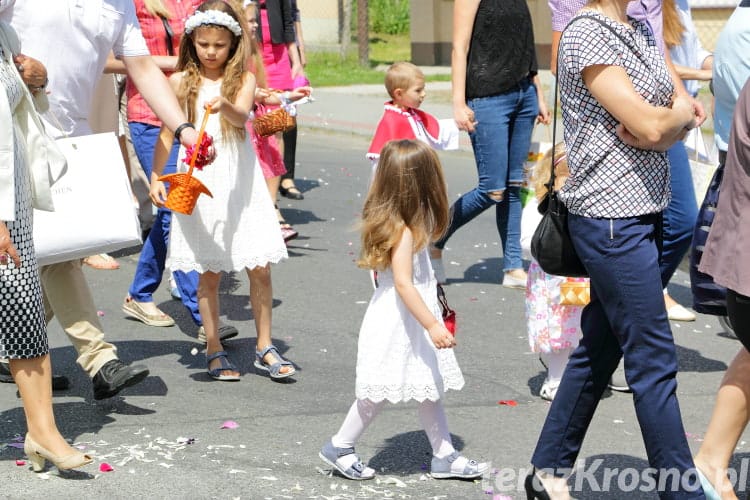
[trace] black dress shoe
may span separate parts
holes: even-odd
[[[93,383],[94,399],[99,400],[109,398],[119,393],[121,390],[139,383],[149,375],[149,370],[142,366],[130,366],[117,359],[106,362],[93,378]]]
[[[60,391],[69,389],[70,385],[70,380],[66,376],[56,375],[52,374],[52,391]],[[6,361],[0,361],[0,383],[14,383],[14,380],[11,374],[8,362]]]
[[[292,186],[288,188],[283,188],[285,187],[279,186],[279,191],[281,195],[287,198],[297,200],[303,200],[304,198],[303,194],[299,190],[296,186]]]

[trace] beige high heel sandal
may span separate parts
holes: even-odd
[[[68,455],[61,457],[55,455],[34,441],[27,432],[25,439],[24,446],[24,450],[30,461],[34,472],[41,472],[44,468],[45,460],[49,460],[60,470],[66,470],[78,468],[90,463],[94,460],[90,455],[79,452],[74,452]]]

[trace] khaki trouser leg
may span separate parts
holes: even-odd
[[[79,260],[75,260],[40,267],[47,324],[55,315],[78,353],[77,363],[92,378],[106,362],[117,358],[115,346],[104,341],[103,328],[99,320],[92,296]]]

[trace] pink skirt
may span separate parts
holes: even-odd
[[[252,120],[246,121],[246,129],[252,143],[263,173],[266,179],[275,177],[285,174],[286,170],[276,137],[272,135],[267,137],[263,137],[256,133],[253,127]],[[263,107],[259,105],[256,113],[260,114],[264,113]]]
[[[286,44],[273,44],[271,38],[267,10],[260,9],[263,40],[262,41],[262,57],[266,73],[267,83],[269,88],[283,90],[289,90],[293,89],[293,81],[291,75],[291,65]]]

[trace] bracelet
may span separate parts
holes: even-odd
[[[195,127],[192,123],[188,122],[185,122],[180,125],[176,128],[174,132],[174,136],[179,140],[181,140],[181,133],[185,130],[183,129],[190,128],[195,129]]]

